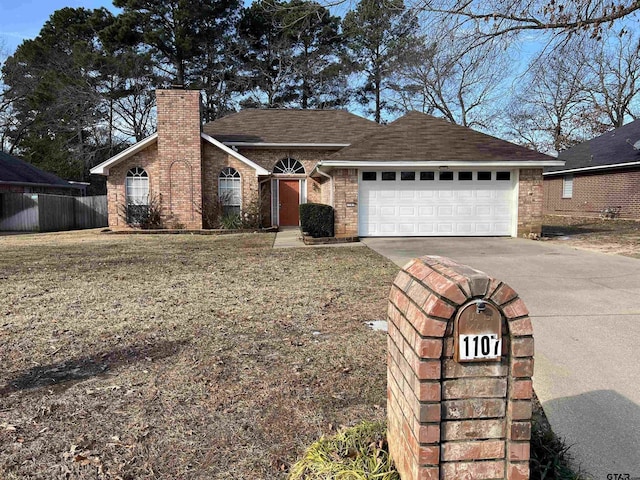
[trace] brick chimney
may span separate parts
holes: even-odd
[[[195,90],[172,89],[172,90],[156,90],[157,110],[158,156],[161,172],[159,189],[166,226],[170,228],[181,228],[198,229],[202,228],[202,217],[199,211],[202,200],[201,175],[202,150],[201,145],[201,113],[200,92]]]

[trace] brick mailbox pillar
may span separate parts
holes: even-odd
[[[476,270],[441,257],[423,257],[410,261],[397,276],[391,289],[388,310],[388,440],[391,455],[403,480],[469,480],[492,479],[525,480],[529,478],[529,461],[532,403],[533,345],[532,327],[525,304],[509,286]]]

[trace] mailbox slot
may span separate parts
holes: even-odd
[[[472,362],[487,362],[500,361],[502,356],[502,316],[496,307],[483,300],[474,300],[461,307],[454,320],[454,360],[459,363]]]

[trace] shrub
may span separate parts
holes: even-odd
[[[234,230],[241,229],[243,226],[241,215],[237,213],[227,213],[220,218],[220,224],[221,228],[228,230]]]
[[[119,204],[119,214],[129,226],[136,227],[143,229],[160,229],[165,228],[165,220],[169,220],[169,218],[163,218],[163,212],[162,201],[160,196],[153,195],[148,200],[147,205],[125,204]]]
[[[400,480],[399,475],[393,465],[388,453],[385,425],[381,422],[363,422],[353,427],[342,430],[332,437],[328,438],[324,437],[312,444],[297,463],[292,466],[288,480],[370,479],[385,480]]]
[[[301,228],[303,232],[315,238],[326,237],[334,237],[334,209],[328,205],[312,203],[300,204],[300,218]]]

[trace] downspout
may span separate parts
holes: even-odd
[[[334,177],[324,172],[320,169],[320,165],[319,163],[316,167],[316,171],[321,175],[329,179],[330,183],[330,204],[333,208],[334,206]]]

